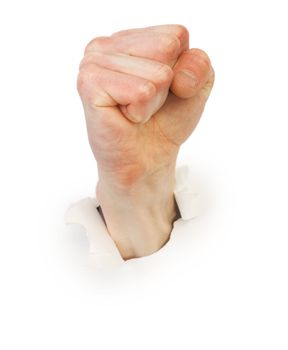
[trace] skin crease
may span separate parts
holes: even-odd
[[[199,49],[189,49],[189,33],[185,27],[178,25],[164,25],[118,32],[109,37],[96,38],[87,45],[84,57],[80,64],[77,86],[84,107],[89,141],[98,166],[99,180],[97,187],[97,195],[110,233],[124,259],[128,259],[148,255],[160,249],[169,238],[176,212],[173,191],[175,183],[175,164],[181,144],[191,135],[201,116],[214,82],[214,72],[207,54]],[[148,224],[147,215],[150,219]]]

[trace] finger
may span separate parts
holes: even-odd
[[[140,77],[135,76],[119,72],[109,70],[98,66],[94,64],[86,64],[79,72],[77,84],[79,93],[83,101],[91,107],[97,109],[99,107],[108,107],[120,105],[120,108],[125,117],[131,121],[136,123],[140,123],[150,118],[151,114],[153,113],[155,101],[157,102],[156,88],[153,83]]]
[[[182,25],[174,24],[170,24],[172,25],[164,25],[152,26],[144,28],[140,28],[124,30],[115,33],[111,36],[125,36],[132,33],[139,33],[147,31],[169,34],[177,37],[180,43],[180,53],[188,49],[189,47],[189,33],[187,29]]]
[[[204,87],[211,78],[213,74],[213,69],[209,58],[207,54],[203,51],[199,49],[192,49],[182,53],[176,64],[174,68],[174,78],[170,88],[173,93],[177,96],[181,98],[189,98],[193,97],[196,93]]]
[[[87,46],[85,50],[85,54],[95,51],[105,53],[120,53],[154,60],[173,66],[179,55],[180,49],[180,41],[176,36],[164,33],[160,33],[149,31],[145,31],[141,32],[137,32],[122,36],[100,37],[93,39]]]
[[[115,71],[128,74],[137,76],[150,81],[155,85],[158,91],[164,89],[168,89],[170,85],[173,78],[173,71],[169,66],[154,60],[150,60],[145,58],[138,57],[121,54],[110,54],[98,52],[91,52],[86,54],[80,64],[80,69],[88,64],[95,64],[104,68]]]
[[[120,54],[105,54],[97,52],[91,52],[86,55],[80,64],[80,69],[87,65],[94,64],[113,71],[124,73],[130,75],[137,76],[153,83],[156,88],[156,93],[153,99],[149,103],[149,114],[145,113],[148,105],[144,105],[144,112],[141,112],[143,107],[138,104],[133,103],[126,108],[122,108],[122,112],[126,114],[130,113],[132,117],[136,114],[142,119],[142,122],[146,122],[152,115],[162,107],[166,99],[173,76],[173,72],[170,67],[159,62],[137,57]]]

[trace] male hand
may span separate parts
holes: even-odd
[[[214,82],[214,72],[207,54],[200,49],[189,49],[189,32],[181,25],[164,25],[147,28],[127,30],[116,33],[109,37],[97,37],[87,45],[84,57],[80,64],[78,80],[78,90],[82,100],[86,118],[89,141],[98,165],[99,181],[97,185],[97,196],[102,208],[108,229],[124,259],[150,254],[161,247],[169,237],[175,213],[175,202],[173,197],[175,165],[178,152],[181,145],[190,135],[198,123]],[[147,228],[140,232],[144,222]]]

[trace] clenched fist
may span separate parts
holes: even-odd
[[[181,25],[164,25],[139,29],[125,30],[108,37],[97,37],[87,45],[84,57],[81,62],[78,79],[78,90],[82,100],[86,119],[89,141],[98,166],[99,180],[97,187],[97,196],[103,212],[108,230],[124,259],[150,254],[159,249],[168,240],[176,214],[176,205],[173,194],[176,158],[181,145],[190,135],[199,121],[214,81],[214,72],[207,54],[200,49],[189,49],[189,32]]]

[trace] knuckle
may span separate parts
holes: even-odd
[[[102,78],[101,75],[101,71],[96,71],[88,66],[81,69],[79,72],[77,80],[77,89],[79,94],[83,101],[93,109],[98,107],[104,106],[108,106],[113,105],[114,101],[107,93],[103,88],[101,82]]]
[[[103,60],[103,54],[102,54],[98,52],[87,52],[82,59],[79,64],[79,70],[81,70],[84,66],[88,66],[94,64],[96,64],[97,65],[99,61]]]
[[[95,51],[103,46],[107,42],[108,38],[106,37],[97,37],[93,39],[86,45],[84,52],[84,54],[87,54],[88,52]]]
[[[86,69],[81,69],[78,74],[77,81],[77,89],[80,95],[82,95],[86,92],[87,88],[87,84],[89,77],[89,75]]]
[[[90,61],[90,54],[87,55],[87,53],[82,59],[79,64],[79,71],[86,65],[90,63],[91,59]]]
[[[138,103],[139,102],[147,101],[154,97],[156,93],[156,89],[155,86],[149,81],[144,84],[140,85],[139,85],[137,90],[136,92],[135,99]]]
[[[156,80],[157,80],[159,84],[165,84],[170,83],[173,77],[173,71],[171,67],[163,64],[163,65],[160,66],[156,74]]]
[[[169,35],[167,35],[160,46],[161,51],[162,51],[167,59],[171,59],[177,56],[178,53],[180,48],[180,43],[179,39],[175,36]]]
[[[88,65],[83,66],[79,71],[77,79],[77,89],[80,95],[84,97],[88,97],[90,94],[91,87],[94,86],[95,87],[99,85],[99,80],[101,80],[101,75],[99,71],[95,70],[95,67],[92,65],[86,64]]]
[[[191,50],[193,54],[197,57],[198,62],[203,65],[207,65],[205,66],[210,69],[211,64],[210,59],[208,55],[205,51],[202,50],[197,48]]]
[[[187,28],[183,25],[177,24],[176,26],[178,34],[178,36],[185,38],[189,37],[189,32]]]

